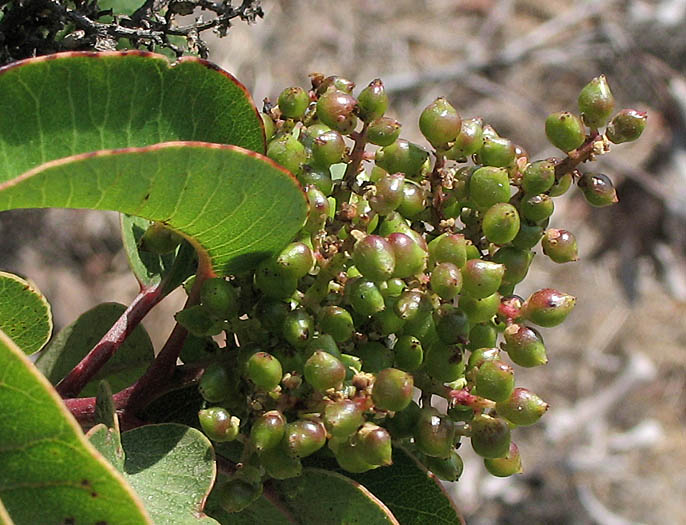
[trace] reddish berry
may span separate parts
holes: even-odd
[[[404,371],[392,368],[386,368],[378,373],[372,389],[372,398],[377,408],[382,410],[395,411],[400,411],[407,407],[412,399],[413,381],[413,377]]]
[[[555,326],[563,322],[567,316],[572,310],[576,301],[575,297],[549,288],[546,288],[533,293],[525,302],[522,308],[522,313],[523,317],[536,324],[543,327],[550,327]]]
[[[532,425],[537,422],[548,409],[549,405],[538,396],[532,392],[524,388],[515,388],[509,397],[496,403],[496,409],[498,414],[514,424],[521,426],[527,426]]]

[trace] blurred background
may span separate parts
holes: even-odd
[[[246,83],[259,106],[264,97],[275,99],[285,86],[309,87],[309,72],[344,75],[362,87],[379,76],[392,96],[389,114],[404,123],[403,137],[423,143],[417,124],[420,111],[437,96],[446,96],[464,117],[481,116],[503,135],[524,146],[533,160],[559,154],[546,141],[542,122],[550,111],[575,110],[578,92],[594,75],[607,75],[619,109],[626,107],[649,111],[649,125],[638,143],[617,146],[590,169],[608,173],[617,184],[620,203],[609,209],[590,209],[574,190],[560,200],[551,226],[571,230],[580,241],[581,261],[559,266],[539,255],[526,281],[517,289],[520,296],[547,285],[577,296],[577,307],[564,326],[543,332],[549,351],[549,365],[538,369],[517,369],[518,384],[534,390],[552,406],[540,424],[515,431],[526,471],[515,478],[497,479],[487,475],[480,461],[464,446],[465,474],[449,489],[469,524],[686,524],[686,158],[686,0],[432,0],[318,0],[264,0],[265,17],[254,25],[236,24],[225,39],[211,39],[211,58]],[[98,302],[116,300],[127,304],[138,290],[122,253],[116,214],[61,210],[4,212],[0,217],[0,268],[32,278],[51,301],[58,329]],[[170,329],[170,314],[179,309],[183,298],[173,294],[151,313],[145,323],[159,348]]]

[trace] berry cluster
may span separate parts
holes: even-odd
[[[591,206],[605,206],[618,201],[612,182],[603,174],[580,172],[577,166],[609,150],[610,143],[636,140],[645,126],[646,114],[624,109],[611,119],[615,101],[603,76],[593,79],[579,94],[580,117],[567,111],[549,115],[544,126],[550,142],[567,154],[562,158],[530,160],[526,151],[477,118],[463,119],[445,98],[438,98],[422,111],[418,126],[431,146],[431,151],[400,137],[401,123],[385,115],[388,101],[382,81],[375,80],[353,97],[354,84],[342,77],[313,75],[311,91],[294,86],[281,92],[276,106],[266,101],[263,116],[269,142],[267,155],[299,178],[309,201],[310,215],[299,237],[274,257],[262,261],[253,272],[203,282],[200,304],[177,314],[177,319],[198,337],[226,332],[228,342],[201,378],[198,388],[210,407],[199,412],[200,425],[209,438],[217,442],[239,440],[244,446],[239,470],[221,489],[226,509],[237,512],[259,496],[264,477],[283,479],[300,475],[302,459],[315,453],[332,455],[343,470],[359,473],[392,463],[392,443],[404,443],[441,479],[455,481],[463,471],[458,446],[467,438],[492,475],[507,476],[521,471],[521,460],[510,431],[536,422],[549,407],[537,394],[516,385],[513,365],[532,368],[548,362],[543,340],[536,328],[560,325],[574,307],[576,298],[548,287],[525,298],[514,295],[515,288],[526,276],[539,241],[545,255],[558,264],[577,260],[577,242],[569,231],[548,227],[555,200],[576,183]],[[448,400],[446,414],[431,406],[433,395]]]

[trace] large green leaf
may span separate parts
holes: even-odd
[[[49,340],[52,330],[52,318],[50,305],[40,291],[31,283],[13,274],[0,271],[0,328],[23,350],[29,355],[41,349]]]
[[[44,56],[13,63],[0,70],[0,181],[10,180],[35,167],[52,160],[87,152],[108,149],[145,146],[163,142],[181,140],[233,144],[258,152],[265,152],[265,141],[262,121],[245,87],[229,74],[211,63],[192,57],[183,58],[172,67],[165,57],[144,51],[98,53],[78,52]]]
[[[101,457],[83,435],[76,421],[68,412],[48,382],[23,353],[4,333],[0,332],[0,502],[17,525],[30,525],[54,523],[106,523],[126,525],[152,524],[141,502],[117,471]]]
[[[116,303],[103,303],[82,314],[79,318],[59,332],[36,361],[36,367],[55,385],[72,370],[112,326],[126,309],[124,305]],[[114,391],[119,391],[129,386],[140,377],[154,358],[153,346],[147,333],[142,325],[138,325],[131,333],[113,356],[80,393],[81,397],[95,396],[99,380],[106,378]]]
[[[282,248],[304,224],[307,211],[305,197],[297,181],[287,172],[265,157],[234,146],[223,146],[198,143],[165,143],[145,148],[99,152],[69,158],[44,165],[0,186],[0,211],[16,208],[67,207],[114,210],[163,222],[186,236],[216,272],[222,275],[253,267],[260,259]]]

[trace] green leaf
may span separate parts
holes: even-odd
[[[4,333],[0,332],[0,474],[0,502],[17,525],[32,525],[46,523],[91,523],[102,522],[121,525],[152,524],[141,502],[117,471],[101,457],[83,435],[76,421],[66,409],[56,392],[22,352]]]
[[[13,63],[0,70],[0,182],[10,180],[46,162],[82,153],[108,149],[146,146],[162,142],[184,140],[236,145],[258,152],[265,152],[265,141],[262,121],[252,100],[244,86],[228,73],[211,63],[192,57],[182,59],[172,66],[164,56],[139,51],[98,53],[78,52],[43,56]]]
[[[114,467],[120,472],[123,472],[125,456],[121,444],[120,435],[118,429],[110,428],[103,424],[99,423],[91,428],[86,435],[86,436],[101,455]]]
[[[125,310],[126,306],[116,303],[103,303],[82,314],[78,319],[60,331],[41,354],[36,362],[36,366],[48,379],[52,384],[56,384],[72,370],[112,326]],[[154,358],[153,347],[148,335],[142,325],[138,325],[129,335],[114,355],[86,386],[80,394],[80,397],[88,397],[96,394],[99,381],[106,378],[114,391],[119,391],[129,386],[142,375]]]
[[[144,1],[142,0],[99,0],[98,5],[101,10],[108,10],[112,8],[113,14],[122,15],[120,14],[129,15],[134,13],[137,9],[143,5]]]
[[[307,212],[305,197],[297,181],[287,172],[265,157],[233,146],[179,143],[167,143],[147,148],[99,152],[60,160],[38,168],[0,186],[0,211],[16,208],[66,207],[114,210],[162,222],[185,236],[196,248],[204,261],[220,276],[254,267],[259,261],[283,248],[304,224]]]
[[[210,441],[198,430],[182,425],[168,423],[156,425],[148,425],[123,433],[121,437],[125,455],[124,474],[130,485],[134,488],[157,525],[216,524],[215,520],[203,514],[204,503],[215,480],[216,472],[214,453]]]
[[[34,284],[10,273],[0,272],[0,330],[4,331],[21,348],[28,354],[33,354],[42,348],[49,340],[53,326],[50,306],[46,299]]]

